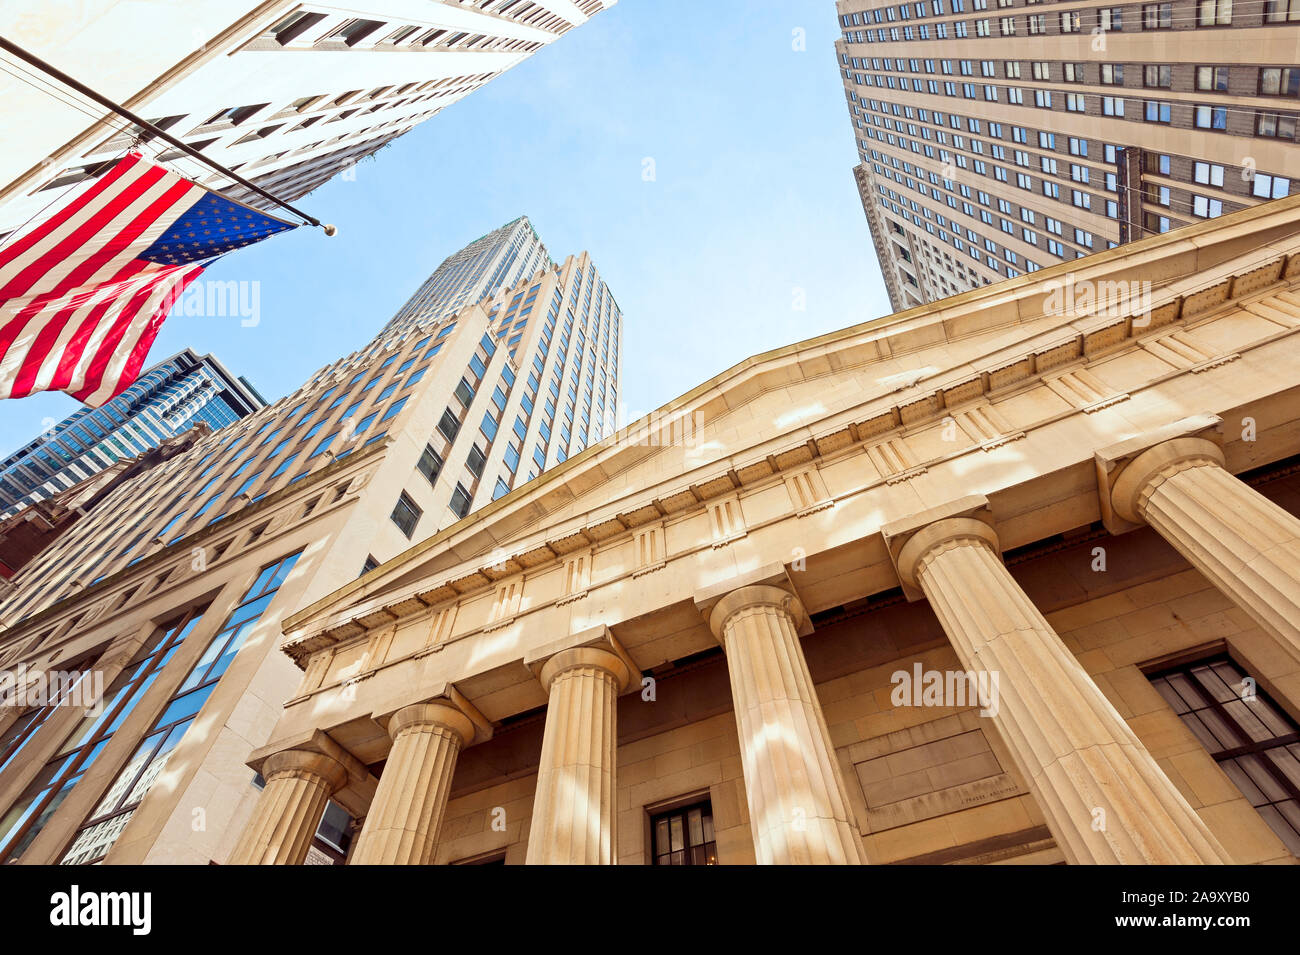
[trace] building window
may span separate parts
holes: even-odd
[[[1168,232],[1171,227],[1171,220],[1166,216],[1158,216],[1148,213],[1146,216],[1146,227],[1147,231],[1160,234]]]
[[[402,492],[391,516],[392,521],[407,538],[411,538],[420,518],[422,511],[406,493]]]
[[[233,125],[239,125],[269,104],[264,103],[253,105],[228,108],[216,114],[206,121],[203,125],[210,125],[221,122],[228,122]]]
[[[431,484],[435,483],[443,465],[442,458],[427,444],[417,465],[417,469]]]
[[[249,634],[254,629],[298,559],[300,553],[294,553],[264,567],[219,631],[214,635],[201,655],[107,791],[96,808],[80,829],[62,860],[62,864],[86,864],[98,861],[107,854],[158,776],[163,772],[171,755],[232,662]]]
[[[286,45],[309,30],[318,23],[326,18],[326,14],[299,12],[290,15],[277,23],[266,34],[282,45]]]
[[[467,380],[463,376],[454,392],[455,396],[462,404],[468,408],[472,401],[475,393],[473,388]]]
[[[446,408],[437,428],[449,442],[453,441],[458,433],[460,426],[460,422],[458,418],[450,408]]]
[[[419,27],[413,25],[401,27],[385,38],[385,42],[397,44],[410,37],[419,31]]]
[[[1256,132],[1257,136],[1281,138],[1294,141],[1296,130],[1296,117],[1292,114],[1280,114],[1259,112],[1257,116]]]
[[[379,566],[379,563],[373,555],[368,555],[364,563],[360,576],[364,576],[374,570]]]
[[[1291,180],[1287,178],[1260,173],[1256,173],[1253,180],[1252,195],[1265,199],[1282,198],[1289,194]]]
[[[711,806],[709,800],[700,803],[654,815],[651,819],[654,865],[718,865],[716,843]]]
[[[1224,92],[1228,91],[1229,68],[1225,66],[1198,66],[1196,70],[1196,88],[1201,91]]]
[[[304,863],[308,865],[344,865],[348,851],[352,843],[354,820],[341,806],[331,800],[327,805],[321,819]]]
[[[1300,0],[1266,0],[1265,7],[1265,21],[1270,22],[1300,21]]]
[[[351,47],[385,25],[382,21],[378,21],[358,18],[347,21],[332,33],[329,38],[340,40]]]
[[[85,700],[89,684],[78,691],[78,686],[84,679],[93,663],[93,659],[74,667],[61,667],[66,673],[76,672],[77,676],[67,686],[60,686],[58,694],[44,705],[32,706],[22,713],[7,730],[0,734],[0,772],[10,764],[59,706],[75,702],[79,698]]]
[[[1261,95],[1281,95],[1294,97],[1300,94],[1300,68],[1262,68],[1259,72],[1259,91]]]
[[[96,760],[119,725],[134,708],[176,646],[189,636],[201,619],[202,611],[195,609],[161,627],[155,637],[141,648],[106,692],[102,711],[96,715],[87,715],[70,734],[53,759],[48,762],[0,822],[0,864],[17,859],[38,834],[73,787]]]
[[[328,436],[318,444],[309,457],[309,460],[317,456],[326,452],[339,432],[335,432]]]
[[[1230,25],[1232,16],[1232,0],[1199,0],[1198,13],[1198,26]]]
[[[1144,86],[1151,88],[1170,88],[1172,84],[1172,68],[1168,65],[1146,65],[1144,69]]]
[[[1300,856],[1300,727],[1279,707],[1226,655],[1147,675],[1155,687],[1294,856]]]
[[[275,469],[271,475],[271,480],[283,473],[291,467],[299,455],[295,454],[290,456],[286,459]]]
[[[1172,2],[1148,4],[1142,6],[1142,29],[1147,30],[1172,29]]]
[[[464,518],[468,513],[471,502],[471,496],[461,483],[457,483],[455,490],[449,504],[451,511],[459,518]]]
[[[1145,102],[1145,120],[1149,122],[1166,124],[1170,123],[1171,117],[1171,104],[1150,100]]]
[[[486,461],[486,457],[484,453],[477,444],[472,446],[467,458],[466,468],[477,477],[481,477]]]
[[[1224,184],[1224,166],[1196,160],[1193,164],[1193,177],[1195,182],[1222,188]]]
[[[1196,127],[1217,130],[1226,130],[1226,109],[1222,107],[1214,107],[1203,105],[1199,105],[1194,108],[1194,122]]]
[[[390,406],[380,419],[381,423],[390,419],[397,415],[402,409],[409,398],[403,397]]]
[[[1222,214],[1222,201],[1216,198],[1209,197],[1193,194],[1193,201],[1192,210],[1194,215],[1201,218],[1214,218]]]

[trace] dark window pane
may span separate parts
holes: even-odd
[[[652,856],[656,865],[717,865],[716,845],[710,804],[706,801],[656,815],[652,819]]]
[[[1226,655],[1149,675],[1153,685],[1293,855],[1300,856],[1300,728]]]
[[[393,521],[406,537],[411,538],[422,512],[418,506],[403,492],[400,496],[391,517]]]

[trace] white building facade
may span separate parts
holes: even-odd
[[[613,4],[617,0],[366,0],[343,7],[286,0],[206,0],[201,5],[152,0],[83,0],[78,3],[17,0],[0,8],[0,35],[288,202],[300,197]],[[140,130],[6,52],[0,55],[0,139],[7,144],[0,158],[0,237],[37,215],[64,191],[91,176],[134,145],[208,186],[262,206],[264,201],[203,164],[158,140],[137,142]]]

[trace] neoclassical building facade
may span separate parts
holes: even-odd
[[[1291,197],[753,357],[287,619],[283,649],[303,673],[268,743],[249,758],[264,787],[227,862],[302,864],[321,815],[332,801],[355,821],[349,864],[470,863],[1295,863],[1300,841],[1300,197]]]

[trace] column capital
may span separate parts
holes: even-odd
[[[444,728],[453,732],[459,737],[461,746],[467,745],[474,740],[477,728],[473,718],[445,697],[434,701],[406,706],[392,714],[387,725],[388,734],[395,741],[404,733],[426,727]]]
[[[1187,467],[1224,464],[1221,429],[1222,419],[1211,413],[1185,418],[1129,438],[1096,451],[1094,455],[1102,521],[1111,534],[1118,534],[1146,524],[1142,512],[1146,497],[1162,479]]]
[[[361,865],[432,864],[458,757],[462,748],[472,742],[485,718],[450,683],[435,686],[438,695],[423,702],[402,706],[387,717],[387,729],[392,740],[378,788],[367,810],[361,835],[348,863]]]
[[[274,779],[287,776],[300,778],[311,777],[325,782],[331,795],[346,786],[349,776],[347,768],[341,763],[322,753],[305,750],[285,750],[269,756],[262,765],[261,774],[268,783]]]
[[[737,613],[756,607],[773,607],[788,617],[795,632],[801,635],[812,630],[808,616],[799,598],[788,589],[769,584],[754,584],[740,587],[721,597],[712,607],[708,615],[708,621],[711,631],[718,640],[722,640],[728,620]]]
[[[725,617],[744,607],[734,605],[750,598],[735,597],[739,592],[765,588],[777,590],[793,598],[792,615],[797,634],[802,637],[812,633],[813,627],[784,564],[774,563],[745,572],[700,590],[694,596],[694,603],[698,612],[707,621],[714,636],[720,640]],[[726,600],[731,608],[714,623],[714,611]],[[757,603],[781,603],[780,598],[773,597],[769,600],[762,598],[753,599]]]
[[[262,770],[265,784],[254,809],[227,861],[230,865],[302,865],[308,855],[314,834],[329,801],[348,781],[348,770],[342,763],[320,752],[300,749],[286,749],[274,753],[265,759]]]
[[[965,539],[982,541],[1000,555],[1000,545],[987,497],[973,494],[883,525],[881,532],[908,600],[914,602],[925,598],[915,576],[920,561],[938,546],[952,541]]]
[[[486,741],[492,737],[494,730],[492,723],[454,683],[445,680],[431,681],[417,680],[415,685],[403,688],[381,700],[371,713],[371,718],[381,727],[388,727],[389,736],[394,739],[400,730],[423,723],[440,723],[462,734],[464,745]],[[444,707],[452,711],[440,717],[437,710],[421,711],[421,706]],[[468,720],[472,730],[467,737],[463,732],[464,720],[457,718],[456,712]],[[394,723],[398,715],[408,710],[402,724]]]
[[[322,730],[312,729],[273,741],[253,752],[245,764],[268,779],[267,766],[271,758],[282,752],[299,751],[323,755],[344,767],[347,773],[346,783],[333,793],[334,800],[355,816],[364,815],[379,782],[361,761]]]
[[[566,636],[529,652],[524,656],[523,663],[541,683],[548,693],[556,676],[568,669],[578,666],[596,666],[614,675],[620,693],[627,689],[640,669],[609,628],[602,625]]]

